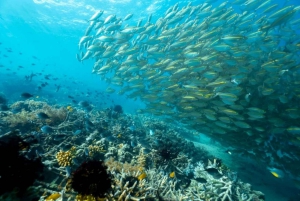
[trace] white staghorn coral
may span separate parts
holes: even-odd
[[[225,190],[221,193],[220,193],[218,197],[221,198],[221,201],[225,201],[227,197],[228,199],[228,200],[232,201],[232,182],[230,181],[226,182],[221,182],[224,183],[224,186],[219,189],[221,190]]]
[[[214,179],[212,175],[208,174],[205,170],[204,165],[202,162],[198,162],[197,165],[194,170],[194,178],[196,179],[201,178],[207,180],[205,181],[212,180]]]

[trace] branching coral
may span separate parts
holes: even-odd
[[[75,201],[106,201],[104,200],[106,199],[97,197],[90,195],[82,195],[80,194],[76,196]]]
[[[144,169],[146,165],[146,160],[147,158],[145,154],[144,153],[144,148],[141,148],[139,152],[139,155],[137,157],[137,162],[138,166],[139,166]]]
[[[122,172],[122,169],[125,172],[132,173],[140,171],[144,168],[143,167],[125,162],[126,163],[122,163],[118,161],[114,160],[113,156],[112,158],[111,156],[109,159],[105,161],[105,163],[108,167],[109,170],[112,170],[118,172]]]
[[[40,110],[36,110],[36,113],[40,112],[44,112],[45,113],[50,117],[48,120],[46,120],[49,125],[55,126],[60,124],[65,121],[66,117],[67,117],[68,111],[65,107],[55,108],[48,105],[44,105]]]
[[[33,100],[27,100],[23,103],[26,105],[27,105],[28,109],[32,111],[43,108],[43,107],[48,106],[49,106],[46,102]]]
[[[40,109],[41,109],[45,106],[49,106],[46,102],[40,101],[31,100],[27,100],[25,101],[18,101],[14,103],[10,106],[13,109],[23,109],[27,111],[34,111]]]
[[[120,134],[121,132],[122,134],[121,128],[122,130],[121,124],[117,123],[116,124],[112,126],[112,132],[114,136],[116,136]]]
[[[59,165],[63,167],[70,166],[72,165],[73,158],[75,157],[76,148],[74,147],[73,146],[70,150],[66,151],[65,152],[61,150],[56,154],[56,158],[58,162]]]
[[[122,143],[118,150],[118,160],[122,162],[130,162],[133,155],[132,154],[130,151],[130,146],[126,144],[124,144]]]
[[[20,126],[22,127],[29,126],[30,128],[31,124],[31,123],[35,118],[34,114],[24,110],[23,110],[20,112],[15,114],[11,113],[9,113],[9,115],[3,118],[4,121],[8,123],[11,128],[16,128]]]
[[[21,112],[13,113],[8,113],[8,114],[3,120],[8,123],[10,127],[14,128],[19,127],[26,127],[31,129],[30,124],[36,124],[35,126],[39,125],[40,124],[45,121],[48,124],[53,126],[62,123],[65,119],[67,115],[67,109],[63,108],[64,107],[58,108],[54,108],[48,105],[47,103],[38,101],[31,100],[27,100],[25,101],[20,101],[13,104],[11,105],[11,109],[20,111]],[[44,120],[40,120],[36,115],[41,112],[46,113],[49,117],[49,119]],[[39,128],[35,129],[33,130],[39,130]]]
[[[141,182],[136,179],[137,174],[133,176],[128,174],[123,171],[119,173],[113,172],[112,173],[114,174],[115,184],[113,187],[112,191],[108,197],[109,200],[132,200],[137,201],[142,199],[146,199],[146,194],[144,193],[148,190],[141,185]]]
[[[231,201],[232,201],[232,181],[227,181],[229,182],[223,182],[224,186],[219,189],[223,191],[223,192],[219,194],[219,196],[217,197],[221,198],[221,201],[225,201],[227,199]]]
[[[194,174],[195,179],[201,178],[205,179],[205,184],[200,184],[194,181],[193,180],[189,188],[187,190],[187,194],[195,199],[203,199],[210,198],[216,200],[224,201],[226,200],[233,201],[236,197],[240,201],[249,200],[253,200],[249,198],[257,198],[257,201],[261,199],[258,197],[263,197],[263,194],[260,192],[251,190],[250,184],[246,184],[236,180],[230,180],[228,177],[224,176],[218,179],[215,178],[207,172],[207,169],[216,168],[220,167],[220,163],[219,165],[216,159],[214,162],[209,161],[207,167],[201,162],[197,163],[197,167],[195,167]]]
[[[118,149],[117,148],[113,146],[109,146],[108,151],[105,155],[106,158],[111,158],[112,157],[117,158],[118,153]]]
[[[98,136],[99,132],[96,130],[90,134],[86,139],[86,141],[92,141],[93,140]]]
[[[207,173],[205,170],[204,164],[202,162],[198,162],[197,165],[194,170],[194,178],[197,179],[204,179],[205,181],[209,180],[213,180],[213,176]]]
[[[89,152],[89,156],[91,157],[95,157],[99,154],[105,152],[105,151],[102,146],[94,145],[90,145],[88,148]]]

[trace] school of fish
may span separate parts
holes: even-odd
[[[99,75],[111,85],[105,90],[109,93],[126,94],[129,98],[142,100],[147,106],[142,112],[166,117],[170,121],[182,123],[221,142],[227,146],[232,146],[239,154],[258,159],[269,165],[283,169],[295,176],[300,176],[298,171],[300,150],[300,61],[299,57],[300,43],[300,21],[299,14],[300,6],[274,4],[273,0],[237,0],[223,2],[216,6],[210,5],[217,0],[209,0],[199,5],[188,4],[182,7],[177,4],[168,8],[164,15],[153,21],[151,15],[145,20],[139,20],[135,26],[127,22],[134,16],[130,13],[123,19],[112,14],[102,18],[103,10],[97,11],[89,20],[89,25],[84,35],[79,42],[80,53],[76,55],[79,62],[91,59],[95,61],[92,72]]]

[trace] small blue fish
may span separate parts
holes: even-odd
[[[51,126],[46,125],[42,127],[41,130],[43,133],[47,134],[53,132],[53,128],[49,127]]]
[[[21,96],[22,98],[27,99],[33,97],[33,95],[25,92],[26,93],[22,93]]]
[[[130,143],[131,147],[136,147],[137,145],[137,141],[133,139],[133,141],[132,139]]]
[[[77,131],[73,132],[73,135],[79,135],[81,132],[81,130],[75,130]]]
[[[86,156],[89,156],[89,150],[86,146],[84,149],[84,151]]]
[[[93,129],[94,125],[90,120],[86,119],[85,122],[85,127],[87,131],[91,131]]]
[[[49,119],[49,117],[46,113],[42,112],[40,112],[36,114],[37,117],[43,120],[48,119]]]
[[[41,156],[41,155],[38,150],[35,150],[36,155],[39,159]]]
[[[155,133],[150,129],[150,132],[149,132],[151,136]]]
[[[71,173],[71,169],[68,165],[65,169],[66,171],[66,176],[69,177],[70,177]]]
[[[87,108],[91,105],[86,101],[81,101],[77,104],[80,106],[84,108]]]

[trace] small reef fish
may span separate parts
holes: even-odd
[[[51,118],[47,115],[47,114],[43,112],[40,112],[36,114],[37,117],[43,120]]]
[[[25,99],[29,99],[29,98],[33,97],[33,95],[29,93],[25,92],[21,94],[21,97]]]
[[[85,155],[88,156],[89,156],[89,148],[85,147],[84,150]]]
[[[67,175],[65,176],[70,177],[71,173],[71,169],[70,166],[68,166],[65,168],[66,174]]]
[[[147,177],[147,174],[144,172],[138,176],[137,179],[140,181]]]
[[[90,106],[90,104],[86,101],[81,101],[77,104],[80,106],[84,108],[86,108]]]
[[[136,139],[132,139],[130,142],[131,147],[136,147],[137,145],[137,140]]]
[[[137,112],[161,116],[166,116],[168,120],[175,121],[225,144],[229,144],[238,149],[252,150],[261,162],[272,164],[273,160],[266,155],[274,149],[270,144],[278,144],[277,142],[286,142],[291,155],[299,155],[299,142],[294,140],[300,133],[300,108],[298,103],[300,97],[299,82],[299,27],[300,23],[299,18],[300,7],[296,5],[279,5],[272,1],[254,0],[235,0],[231,3],[226,2],[215,4],[216,0],[208,0],[204,4],[190,3],[181,7],[177,4],[169,8],[165,14],[158,14],[155,22],[150,14],[146,23],[139,19],[138,24],[128,23],[132,18],[132,13],[120,19],[114,13],[102,19],[98,10],[90,19],[88,27],[89,32],[79,40],[79,61],[93,59],[92,73],[96,74],[108,83],[107,93],[118,93],[134,100],[140,99],[145,104],[145,108]],[[296,158],[291,162],[282,157],[276,162],[287,167],[298,162]],[[275,141],[267,142],[265,137],[275,132],[279,132],[277,128],[283,128]],[[262,154],[260,147],[264,142],[266,151]],[[147,134],[153,135],[154,131],[149,130]],[[85,111],[89,107],[81,104]],[[298,175],[298,171],[294,170],[293,175]]]
[[[232,152],[229,150],[224,151],[230,155],[232,155]]]
[[[170,178],[174,178],[175,176],[175,171],[174,171],[169,174]]]
[[[79,130],[75,130],[77,131],[73,132],[73,135],[78,135],[83,131]]]
[[[42,127],[41,130],[44,134],[48,134],[52,132],[53,132],[53,128],[49,127],[51,126],[46,125]]]
[[[67,110],[70,112],[74,111],[72,110],[74,109],[70,106],[67,106]]]
[[[60,193],[54,193],[52,194],[45,199],[45,201],[49,201],[56,200],[61,197]]]
[[[85,122],[85,127],[87,131],[91,131],[89,130],[93,129],[94,125],[90,120],[86,119]]]
[[[53,139],[56,141],[61,141],[68,137],[68,135],[64,134],[57,134],[53,136]]]
[[[268,169],[273,176],[277,178],[283,178],[284,176],[284,172],[282,170],[275,168],[271,168],[269,167]]]
[[[91,21],[95,21],[102,15],[104,11],[102,10],[97,10],[93,16],[88,20]]]

